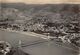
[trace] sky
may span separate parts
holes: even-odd
[[[49,4],[60,3],[79,3],[80,5],[80,0],[0,0],[0,2],[13,3],[17,2],[16,3],[22,2],[20,3],[32,4],[47,4],[45,3]]]

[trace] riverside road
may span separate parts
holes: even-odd
[[[44,39],[41,38],[28,35],[21,34],[19,33],[6,31],[0,30],[0,40],[6,41],[10,43],[11,45],[15,47],[19,46],[19,41],[21,41],[23,46],[25,46],[21,48],[22,50],[23,51],[29,53],[31,55],[79,55],[78,50],[79,52],[78,48],[74,47],[73,47],[69,44],[64,45],[66,44],[60,44],[53,41],[48,41]]]

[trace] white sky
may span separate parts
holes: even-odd
[[[80,5],[80,0],[0,0],[0,2],[11,2],[9,3],[14,2],[22,2],[28,4],[44,4],[49,3],[47,4],[51,3],[49,4],[58,3],[79,3]]]

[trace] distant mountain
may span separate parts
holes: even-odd
[[[65,5],[59,5],[53,4],[55,5],[49,4],[43,4],[45,5],[39,4],[30,4],[18,3],[2,3],[1,6],[3,7],[14,8],[22,10],[29,9],[33,8],[37,10],[35,11],[43,9],[47,7],[57,8],[61,9],[60,8],[63,6]]]

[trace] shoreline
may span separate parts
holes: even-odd
[[[39,34],[32,32],[26,32],[13,30],[4,29],[0,29],[0,30],[4,31],[13,32],[25,35],[29,35],[32,36],[37,37],[48,40],[48,36]]]

